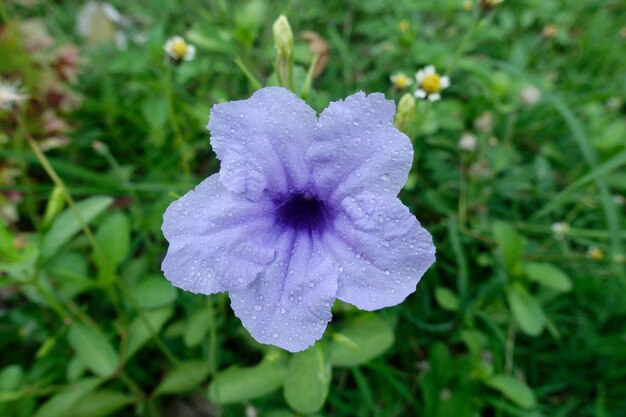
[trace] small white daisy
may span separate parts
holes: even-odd
[[[441,99],[441,91],[449,87],[450,85],[450,81],[449,77],[439,75],[436,71],[434,66],[429,65],[417,72],[415,76],[418,87],[414,94],[418,98],[427,99],[430,101],[437,101]]]
[[[560,240],[564,240],[565,236],[569,233],[570,229],[570,225],[566,222],[559,222],[552,224],[551,228],[554,235],[555,239]]]
[[[412,79],[408,76],[402,72],[394,74],[389,78],[392,83],[395,89],[400,91],[405,89],[411,85],[412,83]]]
[[[520,97],[523,103],[527,105],[533,105],[540,101],[542,96],[542,93],[540,89],[533,85],[526,85],[521,89],[520,93]]]
[[[475,150],[477,146],[477,140],[476,136],[470,133],[464,133],[461,137],[458,143],[459,150],[460,149],[464,151],[471,152],[475,151]]]
[[[186,42],[184,38],[180,36],[173,36],[164,44],[164,49],[171,58],[176,61],[180,61],[182,60],[189,61],[194,59],[196,51],[195,46],[190,44]]]
[[[113,41],[121,50],[125,45],[125,34],[118,29],[128,25],[128,21],[115,7],[108,3],[89,1],[80,9],[77,19],[77,31],[88,43],[96,45],[105,42]]]
[[[21,94],[19,83],[15,82],[8,81],[0,79],[0,109],[10,109],[16,104],[28,98],[25,94]]]

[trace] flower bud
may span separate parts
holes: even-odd
[[[59,213],[63,210],[65,203],[65,197],[63,187],[55,186],[52,191],[49,198],[48,202],[46,206],[43,222],[44,227],[50,226]]]
[[[399,130],[404,131],[409,124],[411,122],[415,119],[415,115],[416,101],[414,96],[409,93],[405,93],[401,98],[398,104],[395,121],[395,125]]]
[[[292,89],[293,71],[293,34],[287,18],[282,14],[275,22],[273,25],[273,31],[276,51],[277,53],[275,69],[280,85],[287,88]]]
[[[293,52],[293,34],[289,23],[287,19],[284,15],[280,15],[278,19],[274,22],[273,27],[273,32],[276,50],[279,55],[287,56],[291,56]]]

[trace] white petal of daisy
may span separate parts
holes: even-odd
[[[434,66],[430,65],[427,66],[423,69],[425,75],[437,74]]]
[[[425,76],[424,72],[423,70],[419,70],[418,72],[417,70],[415,77],[418,84],[421,84]]]
[[[429,95],[428,96],[428,100],[432,102],[433,102],[437,101],[441,99],[441,95],[439,94],[431,94]]]
[[[5,81],[0,78],[0,109],[10,109],[16,104],[27,99],[28,97],[27,95],[21,94],[19,83],[15,82]]]
[[[112,21],[116,23],[122,23],[123,19],[122,15],[120,13],[115,7],[108,3],[103,3],[100,7],[104,14]]]
[[[193,59],[195,58],[196,50],[195,46],[193,45],[188,44],[188,48],[186,56],[185,55],[184,60],[188,61]]]
[[[426,97],[427,95],[426,91],[425,91],[421,89],[417,89],[414,94],[416,98],[422,98],[422,99]]]
[[[440,85],[441,89],[444,89],[449,87],[450,85],[450,80],[448,76],[443,76],[441,77],[440,78]]]

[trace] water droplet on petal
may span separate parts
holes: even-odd
[[[262,310],[262,306],[260,305],[255,305],[254,308],[256,311],[260,311]]]

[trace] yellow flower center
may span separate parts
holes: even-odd
[[[404,75],[398,75],[394,77],[393,82],[396,89],[401,90],[406,88],[410,85],[411,81],[412,80],[408,77]]]
[[[421,85],[422,89],[429,94],[433,94],[437,93],[441,91],[441,80],[439,74],[428,74],[423,78]]]
[[[187,44],[184,40],[178,39],[172,43],[171,49],[173,53],[177,56],[182,58],[183,57],[187,54],[188,49],[188,45]]]
[[[410,24],[408,20],[407,19],[403,19],[402,21],[401,19],[399,26],[400,30],[402,33],[406,33],[409,29],[410,28]]]

